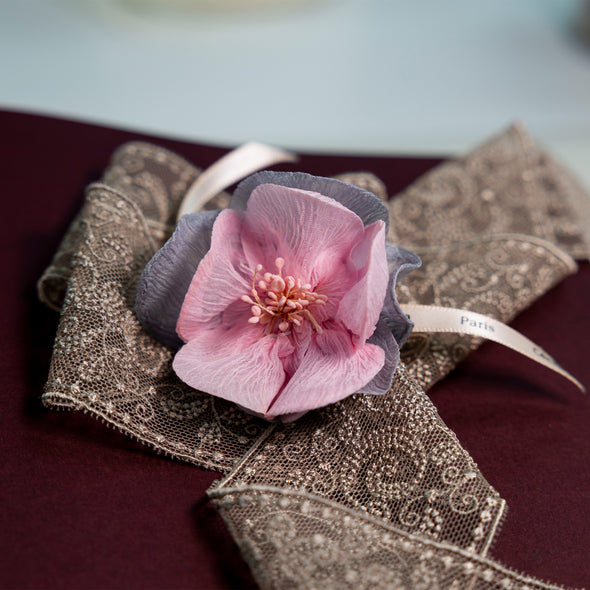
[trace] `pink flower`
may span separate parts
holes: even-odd
[[[172,363],[179,377],[193,387],[225,399],[267,419],[293,420],[307,411],[330,404],[356,392],[386,393],[399,359],[399,345],[412,327],[399,309],[393,291],[398,274],[420,265],[415,255],[385,243],[387,210],[373,194],[340,182],[301,174],[264,172],[249,178],[238,187],[229,208],[217,214],[208,212],[184,217],[172,238],[151,260],[139,281],[136,311],[143,324],[165,341],[175,344],[172,321],[183,344]]]

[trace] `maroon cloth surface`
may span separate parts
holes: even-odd
[[[227,150],[219,148],[140,135],[126,131],[25,114],[0,112],[2,216],[1,373],[3,379],[0,436],[2,522],[0,528],[0,588],[184,588],[221,589],[254,587],[248,571],[223,524],[206,499],[206,490],[219,474],[164,458],[84,414],[45,410],[40,402],[58,316],[36,300],[35,285],[81,204],[86,183],[98,179],[113,150],[124,141],[141,138],[165,146],[200,166],[208,166]],[[429,393],[443,418],[477,462],[484,475],[508,502],[509,513],[490,553],[507,566],[560,584],[581,587],[590,581],[590,469],[590,400],[566,381],[546,369],[498,345],[487,343]],[[582,264],[579,272],[553,289],[517,318],[513,326],[542,346],[590,389],[589,331],[590,264]],[[432,159],[304,155],[295,169],[323,175],[366,169],[382,178],[393,195],[439,161]]]

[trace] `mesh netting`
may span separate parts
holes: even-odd
[[[487,142],[464,157],[443,163],[424,175],[391,201],[389,241],[402,244],[411,249],[423,246],[448,244],[486,234],[515,233],[538,237],[550,241],[577,259],[590,259],[590,202],[586,190],[551,155],[539,148],[521,126],[517,125]]]
[[[438,542],[427,536],[408,533],[383,521],[314,495],[268,486],[254,486],[246,488],[224,488],[213,492],[216,504],[238,543],[260,586],[268,589],[345,590],[431,590],[435,589],[508,590],[529,590],[559,588],[510,570],[491,560],[453,545]]]
[[[220,485],[219,489],[263,485],[317,495],[362,514],[374,516],[407,532],[450,543],[472,552],[485,553],[502,514],[504,503],[484,479],[468,453],[462,449],[455,436],[443,423],[429,399],[408,377],[402,366],[397,372],[390,392],[384,396],[357,395],[304,417],[292,425],[275,427]]]
[[[177,379],[170,367],[173,351],[144,333],[132,310],[140,270],[170,233],[179,201],[200,172],[173,153],[137,142],[119,148],[101,183],[89,186],[85,205],[39,285],[41,299],[62,310],[44,401],[48,406],[84,409],[126,433],[174,457],[230,474],[211,493],[262,586],[277,588],[427,588],[536,588],[544,585],[506,570],[484,558],[506,506],[438,415],[423,390],[439,379],[480,342],[476,339],[457,335],[414,334],[402,352],[403,362],[386,396],[355,396],[308,415],[291,425],[268,425],[224,401],[191,389]],[[471,241],[418,250],[425,265],[409,276],[399,290],[399,300],[467,308],[507,321],[576,267],[571,259],[548,242],[527,236],[499,235],[485,237],[463,236]],[[354,175],[350,180],[379,190],[379,181],[371,175]]]
[[[230,469],[268,425],[246,414],[230,403],[192,389],[176,378],[170,366],[174,352],[145,333],[133,312],[136,284],[142,269],[173,228],[172,224],[181,198],[197,176],[197,170],[173,154],[152,146],[134,143],[117,150],[102,182],[88,187],[84,208],[73,224],[74,237],[70,235],[40,283],[41,297],[58,305],[61,294],[66,292],[61,305],[62,317],[58,329],[44,400],[45,405],[84,409],[119,429],[163,452],[199,465],[224,471]]]

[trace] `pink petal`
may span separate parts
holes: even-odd
[[[242,268],[245,260],[240,233],[242,228],[241,213],[230,210],[224,210],[219,214],[213,227],[210,249],[199,265],[186,294],[176,326],[178,334],[185,342],[191,339],[195,333],[202,329],[202,324],[222,321],[221,315],[225,311],[246,319],[250,316],[249,305],[240,300],[241,295],[247,295],[251,288],[251,271]]]
[[[178,376],[191,387],[236,403],[257,413],[264,415],[284,383],[285,375],[280,357],[289,353],[282,348],[291,346],[288,338],[277,338],[262,336],[258,326],[247,325],[243,328],[239,326],[228,330],[217,328],[200,332],[197,336],[179,350],[173,361],[173,367]]]
[[[334,199],[348,208],[361,218],[365,227],[380,219],[387,223],[389,216],[388,210],[384,203],[372,193],[361,188],[332,178],[319,177],[300,172],[279,172],[266,170],[254,174],[243,180],[234,191],[230,203],[230,208],[242,211],[246,210],[248,199],[256,187],[262,184],[272,184],[315,192]]]
[[[342,330],[332,329],[317,335],[310,345],[298,369],[290,379],[268,412],[269,417],[296,413],[324,406],[338,401],[355,392],[371,381],[384,364],[384,351],[378,346],[366,344],[359,348],[354,345],[349,334]]]
[[[351,253],[351,261],[361,277],[341,299],[336,316],[358,339],[357,344],[362,344],[370,337],[374,330],[384,303],[389,276],[385,246],[385,225],[382,221],[378,221],[366,228],[364,239],[354,247]]]
[[[308,348],[314,337],[315,331],[310,322],[304,321],[298,328],[294,330],[288,338],[292,346],[292,352],[288,355],[281,358],[286,375],[287,380],[295,373],[302,362]],[[288,350],[286,347],[282,350]]]
[[[263,263],[271,272],[274,268],[274,260],[278,255],[286,259],[285,272],[312,283],[312,287],[337,265],[345,264],[351,244],[357,243],[364,230],[363,222],[357,215],[331,198],[309,191],[268,184],[256,186],[250,197],[244,219],[244,250],[250,264]]]

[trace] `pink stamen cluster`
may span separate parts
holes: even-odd
[[[310,304],[324,305],[328,298],[324,295],[313,292],[311,285],[301,283],[300,279],[290,276],[282,277],[282,270],[285,263],[284,259],[279,257],[274,261],[278,270],[278,274],[266,272],[257,283],[258,276],[263,267],[260,263],[255,267],[250,295],[242,295],[241,300],[251,305],[252,317],[248,318],[249,323],[258,323],[268,326],[267,333],[271,333],[277,328],[279,333],[285,333],[289,331],[292,325],[297,326],[301,325],[302,319],[307,318],[319,334],[322,329],[308,308]]]

